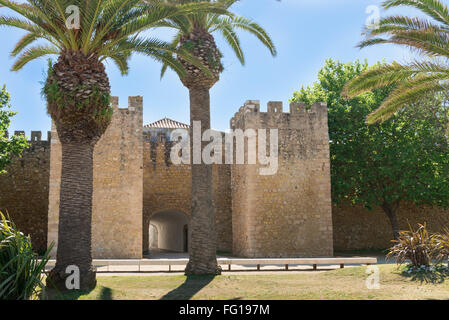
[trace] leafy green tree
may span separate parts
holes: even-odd
[[[171,45],[187,51],[204,63],[206,70],[193,65],[178,54],[178,60],[185,68],[187,72],[185,76],[180,77],[183,84],[189,90],[190,100],[190,120],[192,129],[194,122],[200,122],[202,133],[210,128],[210,90],[218,81],[223,68],[221,61],[222,55],[215,42],[213,34],[220,34],[234,51],[241,64],[245,63],[244,55],[237,32],[239,30],[248,32],[253,35],[268,48],[272,55],[276,56],[276,49],[271,39],[264,29],[252,20],[240,16],[201,12],[194,14],[189,14],[164,20],[159,26],[171,28],[177,31]],[[212,165],[192,163],[192,177],[191,210],[192,218],[190,228],[191,232],[189,253],[190,259],[185,271],[186,274],[218,274],[222,272],[216,258],[216,237],[214,229],[214,221],[215,211],[212,198]],[[185,4],[214,2],[210,0],[168,0],[168,3]],[[228,9],[239,0],[217,0],[216,3],[221,4]],[[193,142],[193,130],[191,130],[190,137]],[[167,66],[165,64],[162,70],[162,76]],[[190,152],[193,156],[193,148]]]
[[[11,122],[11,118],[17,113],[7,110],[11,107],[10,104],[10,96],[6,89],[5,85],[0,91],[0,174],[5,173],[7,165],[9,165],[13,156],[21,156],[22,152],[28,145],[25,137],[13,135],[9,140],[7,133]]]
[[[323,68],[319,71],[318,82],[295,93],[293,100],[297,102],[303,101],[308,105],[320,101],[328,102],[331,163],[332,191],[332,201],[338,203],[361,204],[371,209],[375,206],[380,206],[387,216],[391,224],[394,238],[397,239],[399,229],[397,213],[401,201],[410,201],[418,205],[424,204],[445,207],[449,206],[449,150],[445,134],[445,129],[448,123],[449,109],[445,106],[443,97],[427,97],[398,112],[397,116],[381,123],[366,125],[365,120],[367,115],[376,110],[393,88],[378,89],[348,100],[341,98],[341,92],[346,83],[360,74],[370,69],[367,63],[356,62],[345,64],[336,61],[328,60]]]
[[[404,46],[411,49],[422,57],[422,59],[403,64],[395,62],[391,64],[383,64],[367,71],[350,81],[346,86],[343,93],[346,97],[354,97],[364,92],[391,85],[396,86],[385,99],[380,106],[367,117],[367,122],[372,123],[388,119],[405,105],[412,104],[421,97],[431,93],[437,94],[441,93],[445,94],[448,90],[449,70],[448,60],[449,56],[449,8],[439,0],[387,0],[382,4],[385,9],[403,6],[407,6],[418,10],[431,19],[424,19],[416,17],[398,16],[391,16],[382,18],[377,26],[367,26],[365,31],[366,39],[359,44],[360,48],[386,43]]]
[[[186,73],[181,63],[174,59],[172,54],[175,53],[194,65],[202,64],[185,50],[175,48],[168,43],[152,38],[142,37],[142,31],[156,28],[161,20],[201,11],[226,12],[222,7],[207,3],[199,3],[180,5],[167,5],[161,0],[30,0],[19,2],[9,0],[0,0],[0,4],[14,12],[15,16],[0,15],[0,26],[16,27],[26,32],[13,49],[11,55],[17,58],[11,70],[17,71],[32,60],[49,55],[56,55],[58,58],[55,64],[50,64],[47,78],[43,91],[47,101],[47,110],[55,124],[62,148],[62,166],[56,265],[47,278],[47,284],[66,291],[67,266],[76,265],[80,270],[80,289],[90,289],[96,285],[95,269],[92,265],[91,226],[92,214],[93,172],[93,154],[94,146],[109,126],[112,116],[112,107],[110,103],[110,86],[103,62],[109,60],[115,63],[123,74],[128,73],[128,60],[133,53],[143,54],[167,65],[181,75]]]

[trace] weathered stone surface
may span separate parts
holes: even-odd
[[[371,210],[366,209],[362,206],[355,206],[343,205],[341,206],[333,205],[334,247],[335,251],[378,249],[383,249],[391,247],[391,239],[393,238],[392,229],[388,219],[386,215],[380,207],[376,207]],[[443,229],[449,227],[449,211],[438,207],[422,206],[417,206],[411,203],[403,202],[398,209],[398,215],[399,225],[401,230],[408,230],[410,225],[415,229],[418,223],[422,224],[426,222],[429,232],[443,232]]]
[[[143,222],[144,227],[143,236],[144,251],[148,251],[148,231],[151,218],[154,214],[164,211],[176,211],[183,212],[190,220],[191,166],[186,164],[175,165],[170,162],[170,151],[173,143],[165,139],[165,135],[158,135],[159,139],[155,139],[151,140],[151,132],[144,132],[144,181],[143,204],[144,215]],[[217,209],[216,216],[216,226],[218,250],[231,252],[232,246],[231,183],[230,185],[231,171],[230,165],[213,165],[213,187],[214,203]]]
[[[48,202],[49,182],[50,160],[50,145],[49,141],[40,141],[40,132],[32,134],[33,142],[29,142],[31,147],[24,151],[22,158],[15,158],[10,166],[6,168],[8,173],[0,175],[0,211],[11,216],[10,217],[23,233],[31,236],[33,247],[36,251],[41,252],[46,250],[47,240],[47,224]]]
[[[270,102],[266,112],[260,112],[259,101],[248,101],[231,120],[231,128],[279,129],[279,168],[276,174],[264,176],[259,174],[260,165],[213,165],[213,184],[214,202],[217,209],[216,222],[218,249],[247,257],[296,257],[331,256],[334,250],[375,249],[389,247],[391,238],[391,228],[384,213],[378,208],[372,211],[359,207],[330,207],[329,151],[326,107],[320,103],[307,111],[302,104],[291,104],[289,113],[283,113],[282,102]],[[94,258],[140,258],[148,246],[149,219],[156,213],[171,210],[180,211],[190,218],[191,165],[173,165],[170,160],[170,149],[173,143],[167,140],[167,133],[161,128],[154,131],[156,138],[151,139],[148,131],[142,131],[142,97],[130,97],[128,109],[119,109],[117,99],[113,98],[114,114],[112,123],[96,147],[94,157],[93,242]],[[30,148],[8,168],[8,173],[0,176],[0,210],[7,211],[22,231],[31,236],[35,250],[45,250],[47,242],[57,241],[61,149],[56,132],[51,133],[52,141],[41,141],[41,132],[32,132]],[[400,228],[427,222],[430,231],[440,231],[449,224],[449,212],[440,208],[418,207],[405,203],[399,209]]]
[[[314,105],[311,110],[299,109],[297,105],[292,105],[292,113],[282,113],[282,102],[272,102],[268,103],[268,112],[260,112],[259,101],[247,101],[231,121],[232,129],[278,129],[279,143],[279,168],[275,175],[261,175],[259,171],[261,165],[235,164],[232,169],[233,253],[240,256],[253,257],[284,257],[333,256],[333,251],[329,159],[329,142],[327,122],[327,110],[325,105]],[[244,150],[247,157],[248,148]]]
[[[118,98],[113,98],[114,112],[112,122],[105,133],[95,147],[94,154],[94,183],[92,229],[93,258],[142,258],[142,197],[143,193],[142,132],[142,110],[143,102],[142,97],[129,97],[129,109],[118,109]],[[61,171],[61,147],[55,131],[52,136],[50,185],[48,225],[48,243],[57,243],[59,202],[59,187]]]

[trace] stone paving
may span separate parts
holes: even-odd
[[[284,266],[274,265],[260,265],[260,271],[257,271],[255,265],[232,265],[232,271],[228,271],[228,265],[222,265],[223,273],[225,275],[247,274],[254,275],[258,275],[278,273],[282,272],[291,273],[320,272],[332,270],[340,268],[340,265],[336,264],[337,265],[322,265],[318,266],[318,270],[313,271],[313,265],[289,265],[289,271],[285,270]],[[185,267],[181,265],[171,265],[171,271],[169,271],[169,266],[157,265],[153,266],[141,266],[139,273],[138,266],[117,266],[101,267],[97,268],[98,274],[100,276],[146,276],[169,275],[182,275]],[[151,254],[144,256],[144,259],[186,259],[189,257],[188,253],[183,253],[160,251],[153,250]],[[360,254],[361,257],[376,257],[378,260],[378,264],[393,263],[392,261],[386,262],[385,255],[377,254]],[[231,256],[217,255],[217,258],[232,258]],[[344,267],[352,267],[349,264]]]

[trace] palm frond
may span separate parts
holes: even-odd
[[[26,50],[18,57],[16,61],[13,65],[11,69],[13,71],[17,71],[21,69],[28,63],[33,60],[47,55],[58,54],[60,51],[57,47],[48,45],[44,46],[38,46],[32,47]]]
[[[358,46],[360,48],[371,46],[375,44],[386,43],[401,45],[407,46],[410,49],[414,50],[420,54],[432,57],[440,56],[445,57],[449,57],[449,32],[432,29],[423,29],[419,30],[411,29],[409,30],[395,30],[389,38],[369,38],[361,42]]]
[[[388,0],[383,2],[382,6],[386,9],[394,7],[403,6],[408,6],[413,7],[419,10],[428,15],[437,21],[447,25],[449,25],[449,12],[447,6],[442,3],[438,0]]]
[[[448,77],[446,75],[437,74],[428,76],[425,75],[416,77],[408,81],[402,83],[392,91],[388,97],[377,110],[368,115],[366,122],[370,124],[377,122],[382,122],[388,119],[398,111],[406,106],[411,104],[417,101],[424,95],[447,91],[449,86],[440,81]]]
[[[390,65],[386,64],[381,65],[371,68],[348,82],[343,89],[342,94],[345,98],[353,98],[365,92],[395,84],[411,77],[417,72],[409,66],[400,64],[396,62]]]
[[[243,17],[235,16],[233,17],[222,17],[218,18],[215,24],[211,29],[212,32],[216,30],[226,29],[231,30],[240,29],[248,32],[256,36],[270,51],[273,56],[277,56],[277,51],[275,46],[272,40],[265,30],[259,25],[255,22],[249,19]]]
[[[382,4],[385,9],[402,6],[414,7],[434,20],[427,20],[420,18],[413,18],[402,16],[392,16],[381,19],[378,28],[365,28],[366,39],[357,46],[361,48],[384,43],[402,45],[432,60],[416,61],[406,65],[395,63],[388,65],[382,65],[367,71],[347,83],[343,90],[342,95],[347,98],[351,98],[368,91],[392,85],[395,87],[380,107],[367,117],[367,124],[386,120],[403,107],[414,102],[425,94],[445,92],[449,87],[449,67],[447,63],[449,56],[449,12],[448,7],[438,0],[387,0]]]
[[[218,12],[197,13],[184,15],[178,15],[173,18],[167,19],[163,22],[159,24],[159,26],[171,28],[176,30],[182,34],[187,35],[192,32],[193,27],[196,26],[201,28],[212,34],[217,32],[221,35],[234,52],[242,65],[245,64],[245,60],[244,53],[236,30],[242,30],[250,33],[256,36],[270,51],[273,56],[276,56],[277,52],[276,48],[272,40],[266,31],[259,25],[255,22],[249,19],[235,15],[226,10],[226,14]],[[210,2],[206,0],[170,0],[169,4],[184,5],[199,2]],[[228,9],[239,0],[217,0],[216,4]],[[162,66],[161,79],[166,71],[166,66]],[[174,43],[179,43],[179,37]]]
[[[207,15],[207,13],[231,16],[222,2],[216,3],[191,1],[175,5],[167,3],[161,0],[89,0],[27,0],[23,3],[19,3],[12,0],[0,0],[0,5],[13,11],[21,17],[14,17],[0,16],[0,26],[7,26],[22,29],[27,32],[17,43],[12,51],[11,56],[19,56],[12,69],[18,70],[34,59],[49,54],[57,54],[65,50],[82,51],[87,55],[95,54],[102,61],[110,58],[118,67],[124,75],[128,72],[128,60],[133,52],[154,55],[155,59],[162,62],[166,61],[168,65],[180,73],[179,64],[173,61],[175,54],[181,55],[194,64],[199,62],[190,56],[188,52],[181,51],[170,45],[154,39],[145,40],[135,37],[142,31],[158,27],[176,20],[178,25],[186,26],[187,16],[196,14]],[[66,23],[71,13],[67,8],[72,5],[79,8],[79,28],[73,28]],[[50,44],[45,45],[29,47],[40,38]]]

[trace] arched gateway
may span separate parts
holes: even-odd
[[[148,223],[144,225],[144,229],[148,227],[148,238],[143,239],[145,248],[148,248],[148,251],[143,253],[162,252],[188,252],[188,230],[190,222],[188,217],[184,212],[173,210],[166,210],[164,211],[160,211],[152,215]]]

